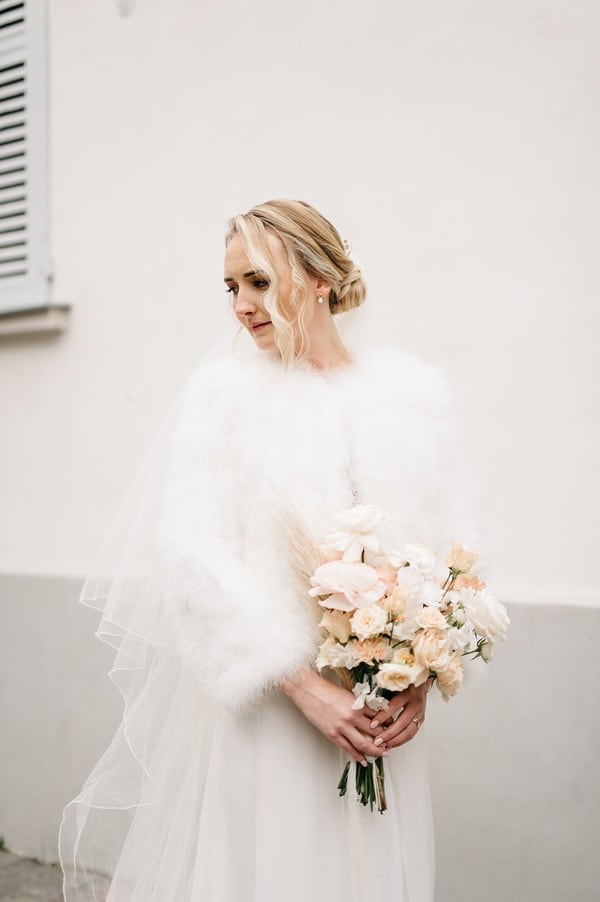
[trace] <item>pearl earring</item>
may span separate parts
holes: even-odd
[[[324,302],[324,297],[322,296],[317,296],[317,300],[319,304],[325,303]]]

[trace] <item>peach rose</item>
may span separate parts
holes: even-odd
[[[388,661],[392,653],[392,647],[387,639],[379,637],[377,638],[370,638],[362,640],[352,641],[349,645],[352,649],[353,658],[356,664],[361,663],[369,664],[375,661]]]
[[[416,624],[424,629],[434,629],[445,630],[448,628],[448,624],[445,618],[437,608],[425,607],[422,611],[415,619]]]
[[[403,691],[411,685],[412,679],[412,668],[404,664],[390,663],[383,663],[376,676],[376,683],[380,688],[398,692]]]
[[[423,666],[435,672],[447,666],[450,655],[450,646],[446,631],[432,628],[419,631],[414,637],[412,641],[413,650],[417,662]]]
[[[469,572],[474,563],[480,558],[479,552],[474,551],[462,545],[458,542],[453,542],[449,553],[445,562],[450,569],[464,574]]]
[[[462,685],[463,677],[463,666],[461,660],[460,654],[455,654],[448,662],[447,666],[438,672],[436,681],[444,700],[448,701],[450,697],[456,694]]]

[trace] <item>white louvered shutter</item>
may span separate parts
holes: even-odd
[[[46,86],[46,0],[0,0],[0,313],[30,310],[47,305],[49,295],[49,263],[47,213],[47,109]]]

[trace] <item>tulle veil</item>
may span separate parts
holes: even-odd
[[[164,419],[108,529],[81,591],[79,602],[101,612],[96,636],[116,651],[109,677],[123,697],[123,717],[110,743],[75,798],[64,809],[59,832],[59,858],[63,873],[63,891],[66,902],[147,902],[151,898],[167,902],[185,902],[189,897],[203,781],[217,711],[184,671],[176,654],[163,604],[163,582],[155,527],[161,515],[171,439],[177,420],[181,390]],[[255,350],[248,337],[233,343],[231,334],[222,334],[196,364],[201,366],[227,354],[252,358],[268,352]],[[342,338],[356,348],[365,339],[352,311],[335,317]]]

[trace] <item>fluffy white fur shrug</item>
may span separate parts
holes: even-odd
[[[333,514],[356,503],[374,504],[390,515],[388,542],[398,549],[406,542],[424,542],[443,551],[453,538],[476,544],[476,533],[465,512],[463,476],[448,383],[441,369],[401,350],[375,348],[355,354],[352,366],[322,372],[301,363],[286,372],[273,354],[249,361],[230,357],[203,365],[192,374],[180,401],[177,424],[172,443],[164,506],[159,532],[166,582],[164,596],[177,647],[183,661],[214,700],[238,708],[251,704],[298,666],[314,661],[318,642],[313,600],[299,587],[290,570],[289,538],[281,520],[292,510],[318,542],[331,530]]]

